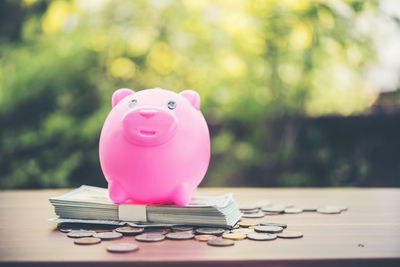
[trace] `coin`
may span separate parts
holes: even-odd
[[[214,228],[208,227],[204,227],[202,228],[198,228],[196,229],[196,233],[203,234],[216,235],[220,235],[225,232],[225,229],[221,228]]]
[[[115,243],[113,244],[112,244],[107,247],[107,251],[111,252],[120,253],[124,253],[129,252],[136,251],[140,248],[139,247],[137,244],[131,243]]]
[[[97,233],[93,231],[79,230],[77,231],[71,231],[67,233],[67,236],[71,238],[77,238],[86,237],[90,237]]]
[[[276,226],[284,228],[287,228],[287,225],[283,223],[269,222],[261,222],[260,225],[263,226]]]
[[[258,208],[257,209],[249,210],[239,210],[244,214],[250,214],[259,213],[260,211]]]
[[[301,206],[301,209],[305,212],[312,212],[317,211],[318,207],[316,206]]]
[[[88,245],[97,244],[101,242],[101,240],[100,238],[92,237],[84,237],[82,238],[78,238],[74,240],[74,243],[80,245]]]
[[[74,230],[72,229],[60,228],[56,228],[59,229],[57,230],[64,233],[68,233]]]
[[[249,221],[241,221],[237,223],[239,226],[246,227],[255,226],[259,224],[257,222]]]
[[[342,211],[347,211],[348,208],[344,206],[339,206],[333,205],[335,206],[327,205],[329,206],[325,206],[324,208],[331,209],[338,209]]]
[[[194,227],[190,226],[172,226],[172,231],[193,231]]]
[[[171,231],[170,229],[162,228],[146,228],[145,231],[147,233],[153,233],[162,234],[164,235],[170,232]]]
[[[341,209],[334,209],[330,208],[332,209],[326,208],[320,208],[316,211],[319,213],[324,214],[339,214],[341,213]]]
[[[195,240],[202,242],[208,242],[206,241],[217,239],[218,237],[214,235],[197,235],[193,237],[195,238]]]
[[[300,238],[304,235],[300,232],[296,231],[287,231],[287,230],[277,234],[278,237],[281,238]]]
[[[137,241],[148,242],[154,242],[161,241],[165,239],[165,236],[163,234],[155,233],[145,233],[135,236],[135,238]]]
[[[194,234],[193,234],[190,232],[185,231],[187,232],[180,231],[182,232],[173,232],[166,234],[166,238],[168,239],[175,240],[185,240],[194,238]]]
[[[246,234],[240,233],[225,233],[221,236],[226,239],[237,240],[242,240],[246,238]]]
[[[105,232],[97,233],[92,236],[97,237],[103,240],[111,240],[115,239],[122,238],[123,235],[120,233],[112,231],[113,232]]]
[[[253,240],[260,241],[275,240],[277,237],[278,236],[274,234],[264,233],[255,233],[255,232],[247,235],[247,238]]]
[[[263,212],[265,216],[274,215],[280,215],[283,213],[277,212],[267,212],[263,211]]]
[[[290,214],[295,214],[302,213],[303,211],[302,209],[296,208],[286,208],[284,211],[285,213]]]
[[[258,210],[258,207],[256,205],[250,204],[242,204],[244,205],[239,205],[239,209],[242,211],[247,210]]]
[[[238,228],[240,229],[235,229],[230,232],[233,233],[238,233],[247,235],[247,234],[255,232],[254,231],[254,229],[250,228]]]
[[[236,224],[232,227],[230,228],[232,229],[238,229],[240,226],[237,224]]]
[[[216,238],[218,239],[208,240],[207,243],[208,245],[213,246],[219,246],[221,247],[230,246],[234,245],[234,241],[232,240],[220,238]]]
[[[115,229],[115,231],[124,235],[134,235],[139,234],[144,232],[144,228],[135,228],[128,226],[124,226],[126,227],[120,227]]]
[[[278,226],[258,226],[253,229],[257,232],[268,233],[278,233],[283,231],[283,228]]]
[[[263,214],[265,213],[259,212],[255,213],[244,213],[242,216],[242,218],[262,218],[266,215]]]
[[[263,212],[267,212],[280,213],[284,212],[285,208],[286,207],[280,206],[265,206],[267,207],[263,207],[262,210]]]

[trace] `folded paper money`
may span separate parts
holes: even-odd
[[[109,198],[107,189],[97,187],[82,185],[82,186],[70,192],[58,197],[49,198],[49,200],[55,208],[55,212],[59,217],[52,220],[60,223],[64,222],[95,223],[100,221],[106,224],[116,224],[121,225],[127,222],[131,224],[137,223],[144,224],[180,224],[208,226],[216,226],[231,227],[237,223],[241,216],[239,208],[233,198],[233,194],[212,197],[208,196],[200,197],[193,197],[187,206],[178,206],[162,204],[158,205],[146,205],[128,204],[118,205],[113,203]]]

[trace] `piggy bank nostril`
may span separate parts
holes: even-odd
[[[157,111],[156,110],[148,109],[143,109],[139,111],[139,114],[144,117],[147,118],[149,118],[157,114]]]

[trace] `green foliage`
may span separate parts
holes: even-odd
[[[0,188],[32,188],[74,186],[85,183],[105,185],[98,161],[98,139],[103,122],[110,109],[112,92],[118,88],[127,87],[137,90],[160,87],[176,91],[192,88],[198,91],[202,98],[202,110],[210,126],[212,138],[212,162],[204,183],[208,185],[269,185],[316,185],[307,179],[307,174],[284,172],[272,179],[264,170],[269,166],[285,166],[296,154],[292,129],[285,129],[280,137],[270,130],[279,119],[295,115],[350,114],[362,111],[371,104],[374,96],[364,90],[360,70],[373,55],[369,37],[355,32],[352,27],[358,15],[364,12],[374,12],[377,3],[368,1],[327,2],[323,1],[120,1],[4,1],[2,12],[16,15],[3,17],[2,25],[8,25],[0,33]],[[318,155],[323,159],[330,148],[321,148]],[[360,165],[360,172],[368,172],[368,166]]]

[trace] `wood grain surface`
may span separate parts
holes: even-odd
[[[400,266],[400,189],[357,189],[353,188],[317,189],[212,188],[200,188],[196,194],[203,195],[217,195],[233,191],[237,202],[249,202],[268,199],[274,202],[288,202],[298,205],[346,205],[350,210],[338,215],[325,215],[312,212],[308,213],[267,216],[263,219],[250,219],[248,220],[280,222],[288,224],[288,230],[297,230],[303,232],[304,238],[291,240],[278,239],[274,241],[252,241],[248,240],[236,241],[233,247],[212,247],[202,242],[192,240],[182,241],[167,240],[156,243],[143,243],[135,241],[133,237],[124,237],[124,241],[136,243],[141,247],[137,252],[125,254],[113,254],[106,251],[106,246],[116,241],[104,241],[99,245],[85,246],[74,245],[72,240],[64,234],[55,230],[56,224],[47,220],[55,216],[53,209],[47,197],[57,196],[70,190],[8,191],[0,191],[0,265],[35,265],[39,266],[75,264],[89,266],[143,265],[182,266],[186,265],[195,266],[207,265],[246,266],[308,266],[321,265],[328,266],[349,265],[376,266],[382,264],[386,266]]]

